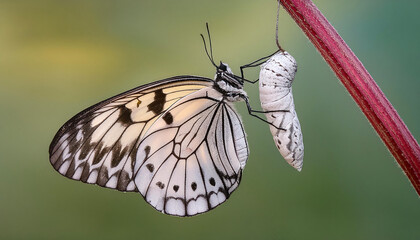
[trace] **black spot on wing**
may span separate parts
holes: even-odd
[[[179,186],[178,185],[175,185],[174,184],[173,189],[176,193],[179,189]]]
[[[191,185],[192,190],[195,191],[197,189],[197,185],[196,182],[193,182]]]
[[[82,146],[79,159],[85,159],[93,148],[94,148],[94,143],[91,143],[91,135],[87,140]]]
[[[75,167],[75,161],[71,161],[70,165],[66,173],[65,172],[65,176],[69,177],[70,178],[74,175],[76,168],[75,169],[76,165]]]
[[[155,171],[154,170],[154,165],[150,163],[146,165],[146,168],[151,172]]]
[[[99,171],[98,175],[97,184],[101,186],[105,186],[109,179],[108,175],[108,171],[107,168],[103,168]]]
[[[118,181],[117,185],[117,189],[123,191],[127,189],[128,184],[129,184],[131,179],[130,179],[129,175],[126,171],[122,170],[121,171]]]
[[[113,168],[117,166],[125,156],[129,149],[129,147],[125,146],[122,150],[122,146],[120,142],[117,142],[114,147],[112,151],[112,155],[111,166]]]
[[[133,122],[131,118],[131,115],[132,111],[126,107],[124,106],[121,107],[120,115],[118,119],[118,120],[122,125],[126,127],[132,124],[133,124]]]
[[[103,142],[99,143],[95,150],[94,155],[95,153],[92,165],[98,164],[103,158],[108,152],[109,154],[110,148],[111,147],[103,147]]]
[[[82,163],[78,166],[83,168],[82,174],[80,179],[82,182],[86,182],[90,174],[90,165],[86,162],[84,162]]]
[[[173,122],[173,117],[171,113],[169,112],[167,112],[163,115],[162,119],[163,117],[163,119],[166,123],[167,124],[169,125],[170,124]]]
[[[77,152],[77,151],[81,146],[83,142],[83,139],[82,139],[79,141],[75,139],[73,143],[68,145],[69,151],[70,153],[74,153]],[[81,129],[78,131],[82,131]],[[78,134],[77,132],[76,134]],[[85,155],[84,157],[86,157]]]
[[[155,184],[161,189],[163,189],[165,186],[166,185],[159,181]]]
[[[212,176],[209,180],[210,184],[213,186],[215,186],[215,180]]]
[[[144,150],[146,154],[146,158],[147,158],[150,152],[150,148],[151,150],[150,146],[146,146],[144,149]]]
[[[151,111],[156,114],[158,114],[162,112],[164,105],[166,101],[166,94],[163,93],[162,89],[161,89],[154,91],[155,96],[154,97],[154,101],[152,102],[147,106],[149,111]]]

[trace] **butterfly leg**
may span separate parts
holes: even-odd
[[[243,70],[247,68],[255,67],[259,66],[265,62],[268,59],[278,52],[278,51],[275,52],[267,56],[263,57],[248,64],[244,65],[240,67],[241,74],[241,78],[245,81],[249,83],[255,84],[255,83],[259,81],[259,79],[255,80],[256,81],[251,81],[244,78],[244,74]]]
[[[247,106],[248,112],[251,116],[255,117],[264,122],[274,127],[279,130],[283,130],[286,131],[286,129],[282,128],[279,127],[274,125],[274,124],[269,122],[261,117],[253,113],[262,113],[279,112],[290,112],[287,110],[283,110],[269,111],[265,111],[253,110],[250,105],[248,98],[244,98],[245,102]]]

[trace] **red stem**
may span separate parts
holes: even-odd
[[[411,182],[418,194],[420,195],[420,147],[396,111],[359,60],[332,26],[313,3],[309,0],[279,0],[284,7],[319,51],[364,113],[389,150],[393,155]]]

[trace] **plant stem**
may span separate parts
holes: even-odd
[[[420,195],[420,147],[396,111],[359,60],[332,26],[313,3],[309,0],[278,0],[292,17],[325,59],[345,87],[361,109],[385,144],[405,173],[411,182],[418,194]]]

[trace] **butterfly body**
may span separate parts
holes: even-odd
[[[292,91],[292,85],[297,69],[297,65],[295,59],[288,53],[284,51],[280,51],[275,54],[263,64],[261,66],[259,81],[259,88],[261,105],[266,115],[267,121],[271,123],[270,128],[276,146],[281,154],[288,163],[299,171],[302,169],[304,152],[303,139],[300,124],[295,109]]]
[[[208,211],[223,203],[238,186],[249,154],[247,141],[240,117],[234,109],[233,103],[247,98],[245,92],[242,88],[243,82],[234,76],[229,67],[222,63],[217,69],[215,80],[203,77],[187,76],[174,77],[141,86],[113,97],[92,106],[81,112],[64,124],[57,133],[50,146],[50,162],[59,173],[69,178],[118,190],[139,192],[149,204],[159,211],[167,214],[181,216],[191,216]]]
[[[243,89],[243,80],[240,79],[235,77],[232,71],[227,64],[223,64],[223,69],[218,69],[216,74],[215,77],[215,88],[225,96],[226,100],[231,102],[235,102],[243,100],[247,98],[247,94],[246,93]]]

